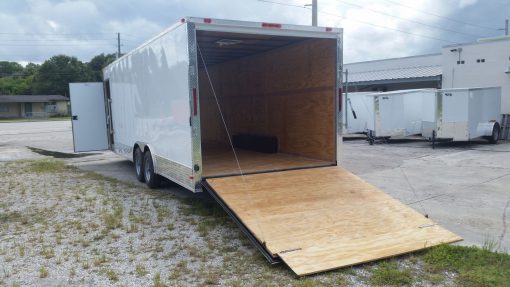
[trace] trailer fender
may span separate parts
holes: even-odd
[[[499,124],[495,121],[491,121],[493,122],[489,122],[479,123],[477,127],[477,134],[479,134],[483,136],[492,136],[493,130],[496,125],[499,126]]]
[[[136,148],[137,147],[138,147],[144,152],[148,150],[152,151],[151,152],[151,156],[154,164],[156,165],[156,162],[154,154],[154,150],[150,144],[143,142],[137,141],[134,145],[132,153],[133,153],[132,157],[134,162],[134,152]]]

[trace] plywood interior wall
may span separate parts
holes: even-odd
[[[311,39],[266,52],[207,67],[230,133],[232,134],[243,133],[278,136],[280,145],[280,152],[299,155],[324,160],[335,161],[335,79],[336,41],[329,39]],[[199,91],[202,143],[204,148],[215,146],[229,146],[228,139],[208,80],[203,69],[199,70]]]

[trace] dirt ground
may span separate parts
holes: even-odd
[[[219,285],[226,286],[313,286],[318,285],[351,286],[369,286],[381,262],[329,272],[299,279],[284,265],[273,266],[268,263],[217,205],[204,196],[183,198],[164,192],[154,191],[65,165],[63,161],[42,159],[33,161],[15,161],[0,163],[0,195],[2,199],[0,207],[0,285],[15,286],[193,286]],[[420,254],[400,258],[389,262],[413,275],[413,282],[419,282],[421,286],[433,285],[420,269]],[[445,272],[443,282],[452,281]]]

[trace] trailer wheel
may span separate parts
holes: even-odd
[[[489,143],[494,144],[496,144],[498,142],[500,135],[500,128],[499,123],[496,122],[493,127],[492,134],[488,139]]]
[[[148,187],[151,188],[156,188],[160,186],[161,180],[161,176],[155,173],[154,170],[154,165],[152,160],[152,156],[150,150],[147,150],[144,154],[144,162],[143,166],[145,181]]]
[[[432,140],[431,138],[432,144],[432,149],[435,149],[436,141],[436,132],[434,129],[432,132]]]
[[[135,150],[133,160],[134,158],[134,163],[136,176],[139,182],[145,182],[144,171],[144,156],[142,151],[137,147]]]

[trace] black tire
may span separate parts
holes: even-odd
[[[137,177],[138,181],[143,182],[145,182],[144,169],[144,155],[142,151],[137,147],[135,150],[133,157],[134,164],[136,177]]]
[[[493,144],[497,144],[498,141],[500,136],[500,127],[498,123],[496,122],[493,127],[492,134],[488,139],[489,143]]]
[[[161,176],[155,173],[154,170],[154,165],[152,160],[152,156],[150,150],[147,150],[144,154],[144,160],[143,162],[145,182],[149,188],[156,188],[160,186],[161,182]]]
[[[436,145],[436,132],[434,129],[432,132],[432,149],[435,149]]]

